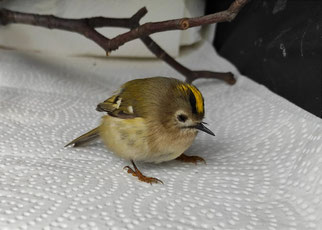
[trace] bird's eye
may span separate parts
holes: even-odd
[[[189,118],[186,116],[187,115],[181,114],[177,116],[178,121],[183,122],[184,122]]]

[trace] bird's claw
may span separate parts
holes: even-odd
[[[155,184],[159,183],[163,184],[164,183],[160,180],[156,178],[152,177],[148,177],[142,174],[138,169],[134,170],[129,166],[126,166],[122,169],[126,169],[128,173],[132,174],[133,176],[138,177],[139,180],[144,182],[149,183],[152,185],[154,182]]]

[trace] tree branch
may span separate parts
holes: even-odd
[[[235,0],[227,10],[213,14],[194,18],[185,18],[165,21],[152,23],[139,24],[140,19],[148,12],[145,7],[142,8],[130,18],[118,18],[96,17],[77,19],[71,19],[61,18],[51,15],[46,15],[32,14],[17,12],[5,9],[0,9],[0,24],[5,25],[12,23],[18,23],[44,27],[50,29],[58,29],[78,33],[93,41],[106,51],[106,54],[116,49],[127,42],[135,39],[140,38],[147,48],[159,58],[163,60],[186,77],[186,82],[191,82],[196,79],[201,78],[216,78],[221,79],[230,84],[235,84],[235,80],[231,72],[225,73],[207,71],[192,71],[176,61],[151,39],[148,35],[159,32],[170,30],[184,30],[192,27],[226,21],[230,21],[234,19],[242,7],[246,4],[248,0]],[[95,28],[104,27],[122,27],[131,29],[130,31],[119,35],[112,39],[107,38],[95,30]]]
[[[199,78],[210,78],[214,79],[215,78],[220,79],[228,83],[229,84],[235,84],[236,80],[231,72],[224,73],[220,72],[202,71],[193,71],[189,69],[182,65],[169,55],[156,43],[148,36],[146,37],[141,38],[141,40],[147,47],[147,48],[159,58],[163,60],[179,72],[186,77],[186,82],[190,83]]]
[[[241,9],[249,0],[235,0],[230,6],[227,10],[204,16],[200,17],[190,18],[183,18],[152,23],[150,22],[137,27],[131,30],[125,33],[119,35],[109,41],[109,47],[111,51],[116,49],[120,46],[132,40],[155,33],[160,32],[172,30],[185,30],[189,28],[221,22],[229,21],[229,22],[233,20]]]

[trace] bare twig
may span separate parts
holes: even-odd
[[[176,61],[151,39],[148,35],[159,32],[170,30],[186,29],[197,26],[218,22],[229,21],[233,20],[240,10],[249,0],[235,0],[227,10],[206,16],[193,18],[185,18],[145,24],[140,26],[139,21],[147,12],[145,6],[130,18],[115,18],[97,17],[77,19],[69,19],[61,18],[51,15],[43,15],[22,13],[0,8],[0,24],[5,25],[12,23],[19,23],[45,27],[51,29],[57,29],[64,30],[81,34],[93,41],[106,51],[107,54],[125,43],[135,39],[140,38],[150,51],[154,53],[159,58],[163,60],[179,72],[185,76],[187,81],[191,82],[196,79],[201,78],[216,78],[221,79],[230,84],[235,84],[235,79],[231,73],[223,73],[207,71],[192,71]],[[112,39],[107,38],[95,30],[95,28],[104,27],[122,27],[131,29],[130,31],[119,35]]]
[[[149,49],[152,52],[159,58],[163,60],[179,72],[186,77],[186,81],[190,83],[195,80],[199,78],[210,78],[214,79],[215,78],[220,79],[228,83],[229,84],[235,84],[236,80],[231,72],[224,73],[220,72],[202,71],[193,71],[189,69],[182,65],[169,55],[156,43],[148,36],[146,37],[141,38],[142,41]]]
[[[235,84],[236,80],[231,72],[223,73],[223,72],[201,71],[193,71],[187,68],[178,62],[164,51],[157,43],[152,40],[150,36],[142,36],[140,39],[152,53],[154,53],[156,56],[164,61],[179,72],[186,77],[186,81],[190,83],[195,80],[199,78],[215,78],[220,79],[228,83],[229,84]],[[140,18],[138,17],[137,16],[137,21],[133,20],[130,28],[132,32],[134,28],[139,28],[140,26],[139,22]],[[139,12],[134,15],[137,15],[140,11]]]
[[[231,21],[234,19],[240,10],[249,0],[235,0],[230,6],[227,10],[204,16],[200,17],[190,18],[183,18],[152,23],[150,22],[137,27],[125,33],[121,34],[110,40],[109,39],[109,44],[110,50],[114,50],[125,43],[135,39],[149,35],[154,33],[172,30],[185,30],[189,28],[198,26],[202,25],[206,25],[220,22]]]

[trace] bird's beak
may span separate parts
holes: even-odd
[[[203,131],[211,135],[215,136],[215,135],[211,130],[206,127],[205,127],[203,123],[199,123],[193,127],[199,130]]]

